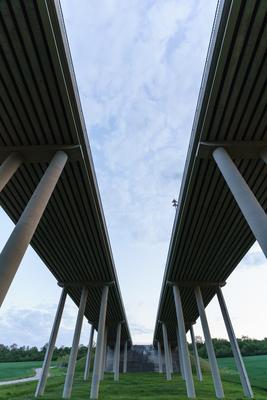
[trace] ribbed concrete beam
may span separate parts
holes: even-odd
[[[259,141],[255,140],[249,141],[241,141],[235,140],[237,141],[231,141],[205,142],[201,141],[198,146],[197,157],[203,159],[209,159],[213,157],[213,153],[215,149],[220,148],[224,148],[230,156],[231,158],[236,159],[248,159],[250,160],[255,159],[259,159],[264,153],[264,151],[267,147],[267,141]]]
[[[197,287],[206,288],[213,288],[222,287],[226,285],[226,282],[224,281],[203,281],[193,280],[191,281],[167,281],[166,284],[170,286],[176,286],[180,288],[193,288]]]
[[[260,154],[260,156],[265,163],[267,164],[267,143],[266,145],[262,150]]]
[[[91,288],[102,288],[106,286],[113,286],[115,285],[115,281],[76,281],[70,282],[72,281],[67,281],[65,282],[58,282],[58,286],[68,288],[80,288],[84,287]]]
[[[70,162],[79,160],[82,155],[81,145],[28,145],[30,146],[25,145],[21,146],[0,146],[0,163],[3,163],[6,158],[13,154],[19,154],[22,159],[24,164],[43,163],[50,163],[51,160],[56,152],[62,151],[67,154],[68,158]]]

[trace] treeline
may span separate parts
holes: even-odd
[[[266,355],[267,355],[267,337],[262,340],[252,339],[243,335],[241,339],[237,339],[242,356]],[[233,355],[231,349],[230,342],[224,339],[212,339],[215,352],[217,357],[232,357]],[[199,356],[203,358],[207,358],[207,354],[205,345],[201,337],[197,337],[197,345]],[[189,347],[192,352],[192,347],[190,343]]]
[[[6,346],[0,343],[0,362],[38,361],[43,361],[46,352],[47,344],[41,348],[25,346],[20,347],[16,344],[12,344],[11,346]],[[246,336],[242,336],[238,341],[241,353],[244,356],[263,355],[267,355],[267,337],[262,340],[252,339]],[[212,339],[215,352],[217,357],[232,357],[230,342],[224,339]],[[63,359],[67,359],[67,357],[70,353],[71,347],[60,346],[62,347],[55,347],[53,355],[53,361]],[[207,354],[205,344],[200,336],[196,336],[196,340],[199,356],[203,358],[207,358]],[[87,351],[87,347],[82,345],[79,347],[78,358],[85,356]],[[190,351],[192,351],[192,345],[189,344]]]
[[[13,344],[10,346],[6,346],[0,343],[0,362],[8,362],[31,361],[43,361],[46,352],[47,344],[40,349],[36,347],[32,347],[26,346],[18,347],[17,344]],[[56,346],[53,355],[53,360],[55,361],[66,356],[70,354],[71,348],[63,346],[58,348]],[[78,358],[84,357],[88,349],[82,345],[79,347]]]

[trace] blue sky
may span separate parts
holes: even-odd
[[[79,90],[116,266],[134,343],[151,343],[160,291],[174,216],[174,210],[170,202],[178,196],[193,119],[216,6],[216,0],[74,0],[62,0],[62,7]],[[40,346],[47,341],[60,292],[55,281],[33,250],[29,249],[3,305],[0,316],[0,341],[7,344],[14,343]],[[238,336],[245,335],[256,337],[266,337],[267,323],[258,312],[267,301],[265,286],[267,279],[266,262],[259,248],[256,244],[232,275],[224,291]],[[70,344],[77,312],[76,307],[68,300],[57,344]],[[213,336],[227,337],[216,301],[212,301],[207,310]],[[12,224],[1,210],[0,246],[4,245],[12,229]],[[88,325],[85,321],[81,341],[86,344],[89,334]],[[196,334],[202,334],[199,322],[196,327]]]

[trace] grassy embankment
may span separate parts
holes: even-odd
[[[42,362],[40,361],[32,361],[28,362],[16,362],[0,363],[0,382],[9,380],[13,380],[23,378],[30,377],[35,375],[35,368],[38,368],[42,366]]]
[[[243,357],[247,369],[248,375],[250,379],[251,384],[253,387],[266,390],[266,400],[267,398],[267,355],[262,355],[258,356]],[[239,382],[239,376],[237,371],[235,367],[234,358],[220,358],[218,360],[219,366],[222,370],[225,381],[230,382]]]
[[[120,382],[114,383],[112,374],[106,374],[105,379],[101,384],[100,394],[99,399],[108,400],[172,400],[176,399],[185,400],[187,399],[186,395],[185,384],[176,374],[171,382],[167,382],[163,376],[156,373],[133,373],[131,374],[121,375]],[[221,359],[219,364],[224,366],[222,376],[226,399],[237,400],[244,399],[241,386],[238,382],[238,376],[234,373],[232,369],[231,359]],[[258,361],[254,356],[254,360],[246,359],[246,363],[250,364],[247,369],[251,369],[251,380],[254,384],[254,378],[259,388],[253,388],[256,400],[267,400],[267,388],[264,390],[267,381],[261,381],[261,377],[267,369],[267,356],[264,361],[261,355]],[[0,388],[0,400],[4,399],[13,400],[33,400],[36,383],[27,383],[23,384]],[[66,369],[52,369],[52,376],[48,381],[47,388],[43,400],[61,399]],[[79,360],[76,372],[72,398],[76,400],[84,400],[89,398],[89,383],[83,383],[83,376],[84,360]],[[195,380],[196,384],[197,400],[210,400],[215,398],[211,376],[206,370],[204,373],[204,382],[200,383]],[[203,365],[205,369],[205,361]]]

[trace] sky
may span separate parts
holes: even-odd
[[[161,287],[175,211],[171,204],[173,199],[178,197],[198,94],[216,7],[216,0],[61,0],[62,8],[79,91],[116,267],[131,332],[134,343],[151,343]],[[0,312],[0,343],[42,347],[48,340],[60,292],[55,280],[33,250],[29,247]],[[267,302],[267,266],[257,242],[229,278],[227,286],[223,289],[236,334],[259,338],[267,336],[267,321],[261,314]],[[68,299],[61,324],[57,345],[71,345],[77,309]],[[216,337],[227,337],[218,305],[215,298],[206,309],[212,335]],[[14,226],[4,212],[0,209],[0,245],[2,249]],[[84,321],[80,343],[87,344],[89,336],[89,324]],[[203,336],[199,321],[195,328],[196,335]]]

